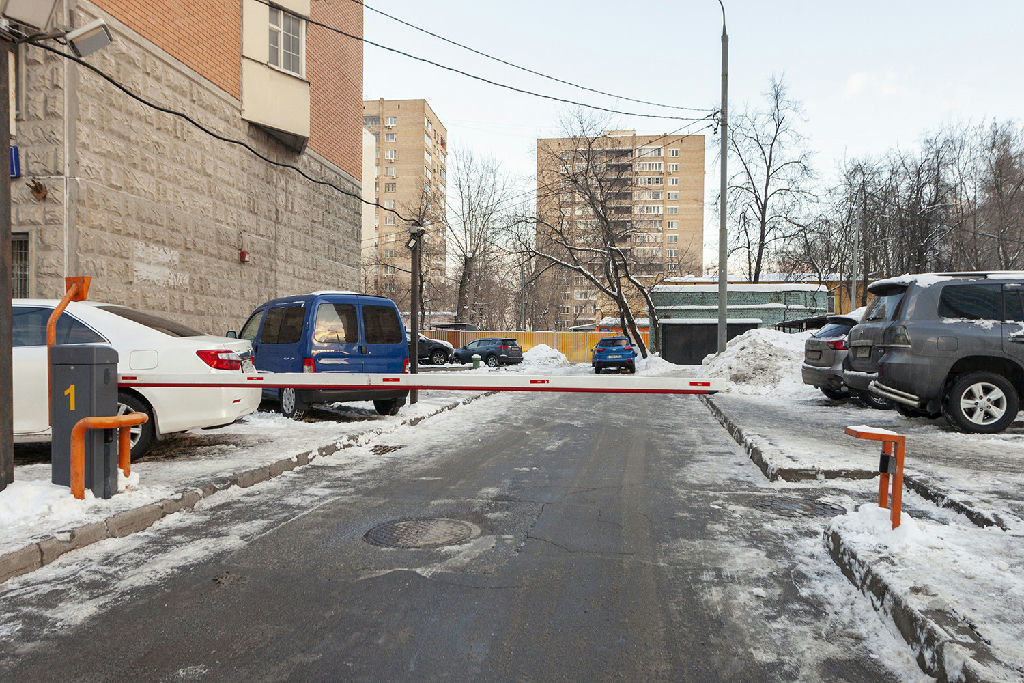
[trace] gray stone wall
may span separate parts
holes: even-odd
[[[43,202],[33,198],[24,182],[15,186],[13,215],[15,232],[31,232],[32,295],[50,298],[62,295],[65,258],[68,274],[93,277],[89,299],[128,305],[170,317],[210,334],[238,328],[254,306],[274,297],[325,289],[356,289],[359,285],[359,235],[361,208],[358,199],[306,180],[294,171],[271,165],[238,146],[219,141],[178,118],[147,108],[88,70],[28,46],[25,121],[19,121],[17,139],[23,150],[23,175],[38,177],[50,191]],[[327,180],[359,196],[360,182],[313,152],[291,153],[260,129],[240,119],[240,102],[108,17],[115,26],[116,42],[88,60],[131,90],[160,105],[181,110],[223,136],[244,140],[274,160],[296,165],[315,178]],[[68,159],[67,212],[64,207],[64,156]],[[89,15],[78,11],[75,25],[89,20]],[[238,261],[242,248],[249,253],[249,263]]]

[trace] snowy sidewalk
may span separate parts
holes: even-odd
[[[734,382],[730,390],[705,399],[709,408],[769,479],[794,482],[826,478],[863,492],[863,504],[832,520],[822,539],[831,556],[850,581],[886,615],[911,647],[923,671],[942,680],[1024,680],[1024,543],[1024,423],[1019,421],[999,435],[970,435],[954,432],[944,420],[906,419],[894,411],[882,411],[829,400],[816,389],[802,384],[800,373],[804,342],[809,333],[789,334],[759,328],[730,341],[725,353],[707,359],[701,371]],[[849,425],[866,425],[906,435],[905,493],[901,528],[892,531],[887,511],[877,505],[877,470],[881,444],[848,437],[843,431]]]
[[[235,424],[216,430],[192,432],[169,439],[153,456],[132,465],[132,477],[127,490],[106,500],[95,498],[87,489],[85,500],[74,500],[68,488],[52,484],[49,462],[16,466],[14,483],[0,493],[0,527],[5,531],[0,539],[0,581],[44,566],[66,552],[112,537],[121,537],[144,529],[166,515],[194,507],[202,499],[233,486],[246,488],[353,445],[364,444],[377,437],[471,401],[486,394],[462,392],[421,392],[418,404],[405,406],[397,417],[378,416],[368,404],[352,404],[316,411],[319,418],[296,422],[274,413],[256,413]]]

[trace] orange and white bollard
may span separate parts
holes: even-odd
[[[854,426],[845,428],[845,433],[856,438],[882,442],[882,450],[879,466],[879,486],[878,499],[880,508],[889,508],[893,530],[899,527],[902,501],[903,472],[904,466],[906,437],[887,430],[861,426]],[[890,482],[891,484],[891,506],[890,503]]]
[[[70,488],[75,499],[84,499],[85,479],[85,450],[84,441],[86,432],[91,429],[119,429],[118,446],[118,465],[126,477],[130,475],[130,427],[147,422],[148,418],[146,414],[137,412],[119,416],[97,417],[86,417],[78,421],[72,429],[70,463]]]

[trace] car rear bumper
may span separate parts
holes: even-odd
[[[878,372],[862,372],[844,369],[842,375],[843,382],[852,390],[861,391],[868,391],[871,383],[878,378]]]
[[[804,362],[801,366],[801,374],[803,383],[815,387],[827,387],[838,388],[843,385],[843,377],[841,372],[835,368],[830,366],[822,367],[809,365]]]

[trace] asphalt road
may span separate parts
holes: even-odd
[[[690,397],[505,395],[486,398],[259,486],[226,494],[193,512],[174,515],[141,535],[94,545],[0,588],[0,676],[3,680],[68,679],[434,680],[441,679],[905,680],[917,670],[878,620],[867,602],[842,579],[821,548],[820,531],[848,493],[815,486],[770,486],[698,401]],[[367,541],[368,531],[378,543],[444,541],[445,534],[471,534],[467,543],[426,547],[384,547]],[[390,537],[380,529],[398,520],[452,520],[400,526]],[[436,532],[436,537],[415,536],[416,529]]]

